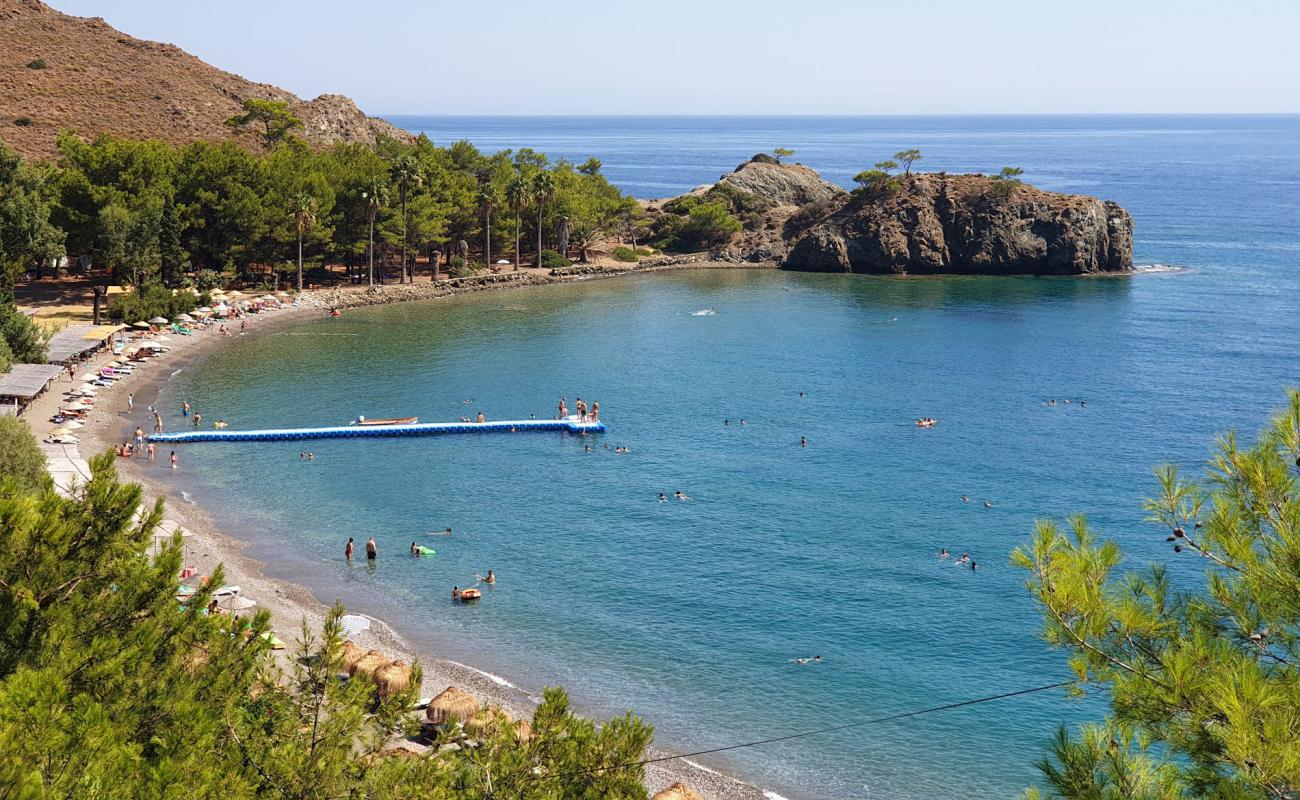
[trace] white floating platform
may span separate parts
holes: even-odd
[[[147,441],[158,443],[269,441],[282,441],[335,438],[400,437],[452,434],[557,431],[582,434],[587,433],[600,433],[606,430],[604,423],[596,421],[582,421],[572,417],[566,419],[475,422],[421,423],[382,425],[353,425],[332,427],[250,430],[199,430],[148,435]]]

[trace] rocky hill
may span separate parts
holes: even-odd
[[[923,173],[906,177],[896,189],[852,196],[846,203],[792,237],[783,266],[790,269],[891,274],[1010,274],[1077,275],[1132,270],[1133,220],[1117,203],[1086,196],[1052,193],[1023,184],[1002,182],[988,176]]]
[[[136,39],[112,28],[101,19],[65,15],[36,0],[0,0],[0,140],[27,157],[53,156],[58,132],[67,128],[89,138],[103,133],[132,138],[158,138],[176,144],[234,139],[254,150],[261,145],[253,132],[231,129],[224,121],[240,112],[245,98],[282,99],[304,123],[303,138],[318,146],[347,141],[373,144],[379,136],[410,137],[385,121],[366,116],[349,98],[327,94],[307,102],[278,87],[253,82],[210,65],[175,46]]]
[[[695,198],[722,201],[745,222],[744,229],[711,253],[714,258],[735,261],[774,262],[787,269],[892,274],[1019,274],[1072,275],[1130,271],[1132,267],[1133,221],[1126,211],[1115,203],[1087,196],[1059,194],[986,176],[920,173],[898,178],[876,191],[850,193],[822,179],[815,171],[799,165],[781,164],[761,154],[711,185],[693,190]],[[664,201],[650,211],[670,211],[674,201]]]

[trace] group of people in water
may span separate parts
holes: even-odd
[[[933,427],[937,424],[938,420],[930,417],[923,417],[915,420],[916,427],[927,428]]]
[[[967,552],[963,552],[960,557],[953,558],[952,563],[959,566],[968,566],[972,572],[977,571],[977,563]],[[948,560],[952,555],[946,548],[942,548],[938,557],[942,561]]]
[[[1048,406],[1058,406],[1058,401],[1053,398],[1047,400],[1045,404]],[[1068,398],[1061,401],[1062,404],[1069,405],[1073,402]],[[1086,407],[1086,400],[1079,400],[1079,407]]]
[[[580,422],[599,422],[599,401],[592,401],[589,406],[581,397],[575,399],[574,414]],[[570,418],[566,397],[562,397],[558,406],[558,418],[562,420]]]
[[[692,499],[679,490],[674,492],[674,498],[679,501],[687,501]],[[661,492],[658,496],[658,503],[666,503],[668,499],[667,495]]]
[[[475,588],[461,589],[458,585],[453,587],[451,595],[453,601],[467,602],[481,598],[481,592]],[[366,559],[373,562],[378,560],[378,544],[372,535],[365,544]],[[413,541],[410,546],[410,554],[415,557],[421,557],[427,555],[436,555],[436,551]],[[495,585],[497,581],[494,570],[489,568],[485,575],[475,574],[478,583],[488,585]],[[351,562],[355,553],[355,537],[349,537],[344,549],[344,554],[346,561]],[[451,536],[453,530],[449,527],[439,531],[429,532],[425,535],[436,536]]]

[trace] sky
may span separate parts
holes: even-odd
[[[309,99],[325,92],[349,95],[370,114],[753,114],[1201,113],[1300,113],[1300,3],[1296,0],[914,0],[651,0],[631,3],[624,0],[368,0],[51,0],[54,8],[79,16],[99,16],[132,36],[174,43],[214,65],[257,81],[274,83]]]

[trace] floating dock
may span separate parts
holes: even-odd
[[[331,438],[406,437],[450,434],[555,431],[583,434],[590,433],[603,433],[606,429],[604,423],[596,421],[581,421],[575,418],[565,419],[474,422],[422,423],[383,425],[353,425],[330,427],[253,430],[198,430],[169,433],[157,433],[146,436],[147,441],[158,443],[276,441],[288,441]]]

